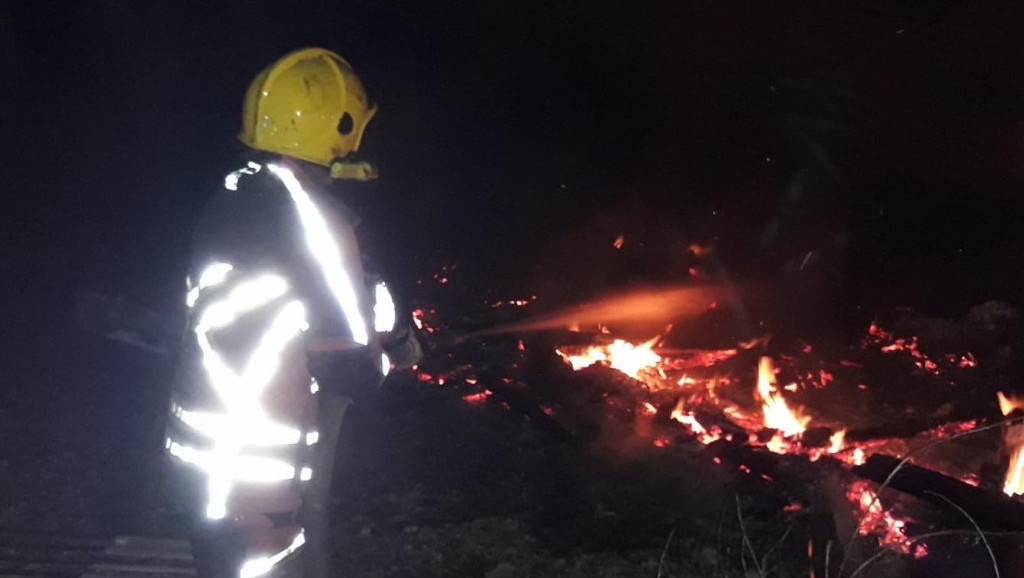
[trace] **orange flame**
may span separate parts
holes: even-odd
[[[608,345],[591,346],[587,348],[580,354],[569,354],[556,350],[561,357],[571,364],[575,371],[599,363],[603,363],[635,379],[639,379],[643,372],[654,370],[662,358],[652,350],[659,337],[656,337],[639,345],[634,345],[618,338]]]
[[[829,444],[825,449],[815,448],[811,448],[806,451],[811,462],[816,461],[825,455],[830,455],[834,456],[838,459],[851,462],[857,458],[855,457],[841,455],[846,448],[845,436],[848,430],[842,429],[831,434],[829,440]],[[863,451],[859,448],[854,448],[854,454],[859,451],[863,459]]]
[[[855,448],[849,460],[852,464],[857,466],[864,465],[866,460],[865,451],[861,448],[857,447],[859,448]]]
[[[1010,451],[1010,459],[1004,482],[1004,493],[1011,496],[1024,494],[1024,426],[1018,425],[1008,426],[1004,436],[1004,441]],[[996,392],[1001,412],[1005,416],[1018,409],[1024,409],[1024,398],[1009,397],[1001,392]]]
[[[706,445],[714,442],[721,438],[721,429],[713,425],[710,431],[701,424],[698,421],[691,411],[685,410],[684,400],[680,398],[672,412],[670,418],[688,427],[701,443]]]
[[[672,412],[670,418],[685,425],[688,425],[693,432],[698,434],[706,432],[706,429],[693,417],[692,413],[686,412],[683,399],[680,398]]]
[[[996,393],[1000,409],[1004,417],[1016,409],[1024,409],[1024,398],[1010,397],[1006,396],[1002,391]]]
[[[846,429],[842,429],[832,434],[829,440],[829,446],[826,453],[835,454],[842,450],[845,444]]]
[[[777,390],[775,379],[774,366],[771,357],[764,356],[760,358],[758,375],[757,394],[763,404],[764,423],[766,427],[778,430],[785,437],[792,437],[803,433],[810,418],[806,416],[799,416],[790,409]],[[769,449],[773,449],[770,444]]]

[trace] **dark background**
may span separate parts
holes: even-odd
[[[478,276],[518,277],[601,213],[620,216],[623,232],[704,241],[717,234],[732,268],[764,274],[841,233],[844,276],[859,301],[895,291],[893,301],[951,310],[982,299],[1017,297],[1020,271],[1016,230],[1024,173],[1024,46],[1016,26],[1024,12],[1010,3],[648,2],[471,2],[464,3],[168,2],[144,6],[112,1],[56,2],[2,2],[4,147],[3,188],[8,280],[16,291],[38,292],[42,283],[83,284],[166,309],[178,302],[189,231],[206,198],[243,155],[236,140],[241,95],[255,72],[291,48],[319,44],[339,51],[353,63],[382,111],[369,128],[362,155],[380,164],[384,178],[345,197],[366,217],[367,249],[406,283],[445,260],[462,261]],[[799,200],[787,200],[801,168],[808,174]],[[919,293],[950,288],[940,300]],[[773,218],[780,223],[776,237],[766,232]]]
[[[126,387],[158,382],[162,369],[151,364],[127,369],[116,352],[82,345],[72,313],[77,290],[86,287],[169,313],[180,308],[190,232],[206,199],[245,157],[235,137],[244,89],[258,70],[293,48],[320,44],[349,58],[381,110],[367,131],[362,155],[381,167],[381,180],[347,190],[344,198],[362,214],[365,247],[407,293],[442,264],[459,262],[462,279],[483,297],[542,287],[541,300],[568,301],[630,283],[667,280],[688,267],[687,244],[716,242],[720,265],[736,280],[758,282],[808,274],[823,281],[832,308],[910,306],[950,316],[987,299],[1022,300],[1024,187],[1024,9],[1011,2],[855,2],[702,0],[694,2],[240,2],[0,2],[0,118],[4,312],[0,364],[6,416],[64,428],[85,408],[53,404],[73,390],[88,401],[112,378]],[[139,409],[128,402],[119,409],[101,403],[111,417]],[[623,252],[610,249],[617,234],[627,235]],[[71,431],[96,429],[95,416]]]

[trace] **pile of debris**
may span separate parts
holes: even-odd
[[[902,311],[887,323],[869,322],[860,338],[847,345],[827,340],[820,346],[810,339],[772,340],[767,336],[708,349],[680,348],[672,342],[680,327],[641,340],[619,337],[606,326],[571,326],[559,331],[478,332],[479,338],[436,352],[415,369],[419,384],[438,388],[471,404],[520,417],[558,442],[587,448],[591,455],[644,472],[650,477],[630,476],[639,491],[702,495],[685,481],[696,468],[719,470],[716,479],[736,495],[752,500],[750,510],[741,505],[732,516],[770,518],[804,526],[805,565],[824,573],[828,556],[835,576],[841,559],[847,573],[881,547],[919,565],[937,565],[957,551],[960,560],[977,560],[959,552],[976,544],[981,531],[1003,533],[988,539],[1005,571],[1022,564],[1015,532],[1024,532],[1024,505],[1015,496],[1024,493],[1020,409],[1024,403],[998,392],[1010,359],[1006,338],[1016,314],[1002,303],[989,303],[974,309],[963,320],[934,320]],[[663,511],[662,521],[682,526],[695,511],[692,499],[661,497],[650,501]],[[450,330],[439,307],[416,310],[417,325],[443,339]],[[537,296],[488,303],[508,320],[508,309],[530,310]],[[792,535],[785,548],[795,549]]]

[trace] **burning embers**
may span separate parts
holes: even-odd
[[[863,364],[843,359],[837,367],[799,368],[804,362],[796,358],[802,354],[806,360],[815,347],[804,343],[796,355],[760,356],[756,362],[757,371],[752,394],[744,394],[741,388],[744,380],[736,365],[746,359],[739,353],[757,345],[715,350],[674,350],[661,347],[661,337],[635,344],[619,338],[605,344],[558,348],[557,353],[576,371],[597,365],[617,370],[640,383],[648,407],[664,407],[667,395],[675,395],[671,419],[683,425],[705,445],[725,436],[701,417],[705,408],[745,431],[750,445],[764,447],[777,454],[805,454],[813,461],[829,454],[844,462],[855,465],[863,463],[867,455],[887,441],[882,440],[847,443],[845,426],[826,419],[813,424],[811,415],[790,399],[804,392],[825,388],[836,381],[835,371],[857,371]],[[907,352],[916,366],[935,376],[951,368],[967,369],[977,366],[972,354],[950,354],[932,359],[921,351],[916,338],[897,338],[891,333],[872,323],[862,346],[874,345],[884,354],[897,351]],[[926,432],[933,439],[946,438],[976,424],[969,421],[943,425]],[[1024,460],[1019,460],[1021,482],[1020,493],[1024,493]],[[815,425],[813,440],[805,439],[805,434]],[[867,391],[869,387],[852,381],[860,392]],[[783,372],[777,368],[777,361],[784,363]],[[1023,430],[1020,443],[1015,448],[1024,446]]]
[[[882,328],[876,323],[872,323],[869,328],[868,333],[862,342],[862,347],[866,349],[873,346],[878,347],[881,352],[886,354],[897,353],[905,354],[914,360],[914,365],[920,369],[937,376],[952,368],[969,369],[977,366],[977,361],[972,353],[958,354],[951,353],[941,357],[938,363],[920,350],[918,339],[915,335],[908,338],[897,338],[893,333]]]
[[[824,462],[813,467],[827,467],[829,457],[845,465],[863,465],[875,453],[906,454],[911,436],[920,441],[944,440],[978,424],[973,421],[954,421],[954,417],[927,409],[914,413],[887,406],[875,417],[866,405],[885,390],[863,384],[871,374],[864,369],[871,361],[889,357],[886,367],[905,367],[918,383],[947,381],[978,364],[971,354],[925,354],[915,337],[901,338],[873,324],[862,342],[842,351],[847,355],[828,361],[821,356],[822,348],[802,342],[779,348],[777,339],[771,356],[766,355],[766,338],[719,349],[672,349],[661,336],[639,342],[616,338],[600,325],[607,318],[643,316],[648,322],[663,311],[664,299],[693,300],[693,294],[678,291],[659,296],[657,309],[642,296],[598,301],[567,313],[526,320],[481,335],[511,334],[514,350],[504,351],[499,365],[508,372],[485,377],[477,365],[418,372],[419,380],[455,389],[465,403],[509,407],[509,400],[531,420],[548,417],[557,423],[579,408],[588,413],[592,408],[634,428],[641,442],[668,451],[688,438],[704,445],[718,444],[705,453],[715,463],[779,486],[777,465],[796,463],[791,459],[767,456],[766,451]],[[544,363],[522,363],[541,349],[524,345],[520,337],[530,331],[561,329],[573,326],[599,327],[589,344],[557,347],[556,352],[574,371],[583,371],[580,382],[595,384],[595,392],[576,407],[572,384],[554,389],[554,395],[536,401],[535,412],[524,410],[521,392],[527,391],[530,368],[547,367]],[[859,533],[876,535],[881,545],[919,557],[927,553],[907,536],[907,520],[896,510],[886,509],[869,483],[850,484],[844,491],[850,507],[860,511]],[[1007,494],[1024,494],[1024,430],[1013,446],[1014,460],[1007,477]],[[425,330],[447,331],[430,310],[417,310],[414,321]],[[535,298],[487,303],[492,308],[525,307]],[[910,419],[926,424],[908,429],[901,427]],[[570,338],[578,345],[587,335],[576,333]]]
[[[717,395],[721,387],[730,387],[736,380],[726,376],[699,377],[700,370],[713,371],[720,364],[735,357],[739,349],[689,351],[660,354],[656,347],[661,338],[655,337],[637,345],[617,338],[609,344],[557,349],[557,353],[577,371],[591,366],[604,366],[618,371],[638,381],[648,393],[649,400],[642,403],[639,412],[652,418],[659,412],[654,402],[664,403],[666,395],[675,394],[676,398],[669,419],[682,425],[701,443],[707,445],[725,437],[731,441],[733,434],[725,434],[719,425],[702,423],[693,409],[708,402],[731,422],[747,431],[747,442],[780,454],[807,454],[813,461],[828,453],[851,463],[861,463],[865,457],[862,448],[847,448],[844,443],[845,430],[833,433],[827,447],[802,447],[801,438],[811,420],[810,415],[794,409],[785,399],[781,390],[795,391],[799,387],[795,382],[779,389],[773,359],[765,355],[758,360],[756,382],[752,400],[762,408],[759,415]],[[668,440],[659,438],[654,443],[658,448],[670,445]]]
[[[762,448],[777,454],[803,455],[813,462],[828,456],[853,467],[864,464],[868,456],[883,450],[906,452],[906,442],[900,433],[891,438],[865,437],[865,430],[856,430],[857,435],[848,438],[847,428],[824,416],[817,420],[794,400],[814,400],[817,391],[841,382],[847,395],[860,395],[869,388],[861,383],[863,363],[843,360],[830,367],[808,368],[807,363],[817,363],[819,358],[809,356],[816,348],[805,344],[796,349],[800,353],[755,356],[750,349],[760,344],[720,350],[673,350],[661,346],[659,337],[635,344],[617,338],[606,345],[558,348],[557,353],[576,370],[598,365],[617,370],[639,382],[636,414],[646,420],[668,417],[690,433],[701,444],[708,445],[722,440]],[[857,481],[848,487],[845,496],[859,513],[861,535],[876,534],[881,545],[918,558],[927,554],[926,546],[915,543],[907,534],[907,520],[884,508],[871,484]],[[873,324],[863,345],[887,355],[903,352],[917,368],[934,377],[953,369],[972,369],[977,363],[971,353],[930,357],[921,351],[916,338],[901,339]],[[1007,443],[1013,452],[1005,493],[1024,494],[1024,425],[1008,431]],[[919,439],[931,441],[950,438],[977,426],[977,420],[953,421],[918,432]],[[673,436],[657,433],[650,442],[657,448],[668,448],[677,442]],[[1014,400],[999,396],[1005,414],[1014,409],[1024,409],[1024,399]],[[756,466],[733,464],[742,472],[757,475]],[[770,482],[772,478],[763,474],[759,477]],[[712,461],[723,464],[717,455]]]
[[[736,356],[738,349],[709,350],[684,352],[677,357],[659,354],[656,349],[660,336],[638,344],[615,338],[610,344],[572,348],[564,347],[555,351],[576,371],[598,365],[616,370],[638,381],[652,394],[651,401],[644,402],[641,412],[652,417],[658,412],[652,401],[663,401],[662,394],[675,391],[679,394],[669,418],[686,427],[701,443],[710,444],[724,436],[719,426],[707,427],[700,422],[693,411],[686,409],[688,398],[697,405],[709,400],[715,403],[730,420],[748,431],[750,444],[766,447],[776,453],[802,453],[800,438],[811,420],[810,416],[791,408],[777,385],[775,366],[771,357],[763,356],[759,359],[753,400],[761,406],[761,416],[717,397],[718,388],[729,385],[735,380],[724,376],[702,379],[690,374],[695,369],[713,370],[717,365]],[[810,448],[807,452],[814,460],[826,453],[838,453],[845,449],[843,442],[844,431],[833,435],[828,448]],[[795,390],[799,387],[794,383],[780,389]],[[670,444],[662,440],[662,447]]]
[[[860,514],[858,533],[865,536],[871,534],[878,536],[878,541],[881,546],[891,548],[903,554],[913,554],[916,559],[927,555],[927,548],[922,544],[914,545],[913,541],[906,533],[906,521],[897,517],[890,511],[884,509],[879,497],[871,488],[870,482],[859,480],[852,483],[846,493],[847,499],[852,503],[856,504]]]

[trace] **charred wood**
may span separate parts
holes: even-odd
[[[976,415],[950,415],[939,417],[906,418],[899,421],[899,422],[849,430],[844,438],[849,442],[861,442],[896,439],[905,439],[949,423],[981,418]]]
[[[949,505],[943,497],[955,503],[974,518],[984,530],[1001,531],[1015,531],[1024,530],[1024,503],[1011,499],[999,492],[973,486],[931,470],[917,466],[906,464],[892,477],[889,487],[914,496],[948,510]],[[864,465],[852,468],[854,475],[882,484],[900,464],[899,459],[884,454],[877,454],[870,457]]]

